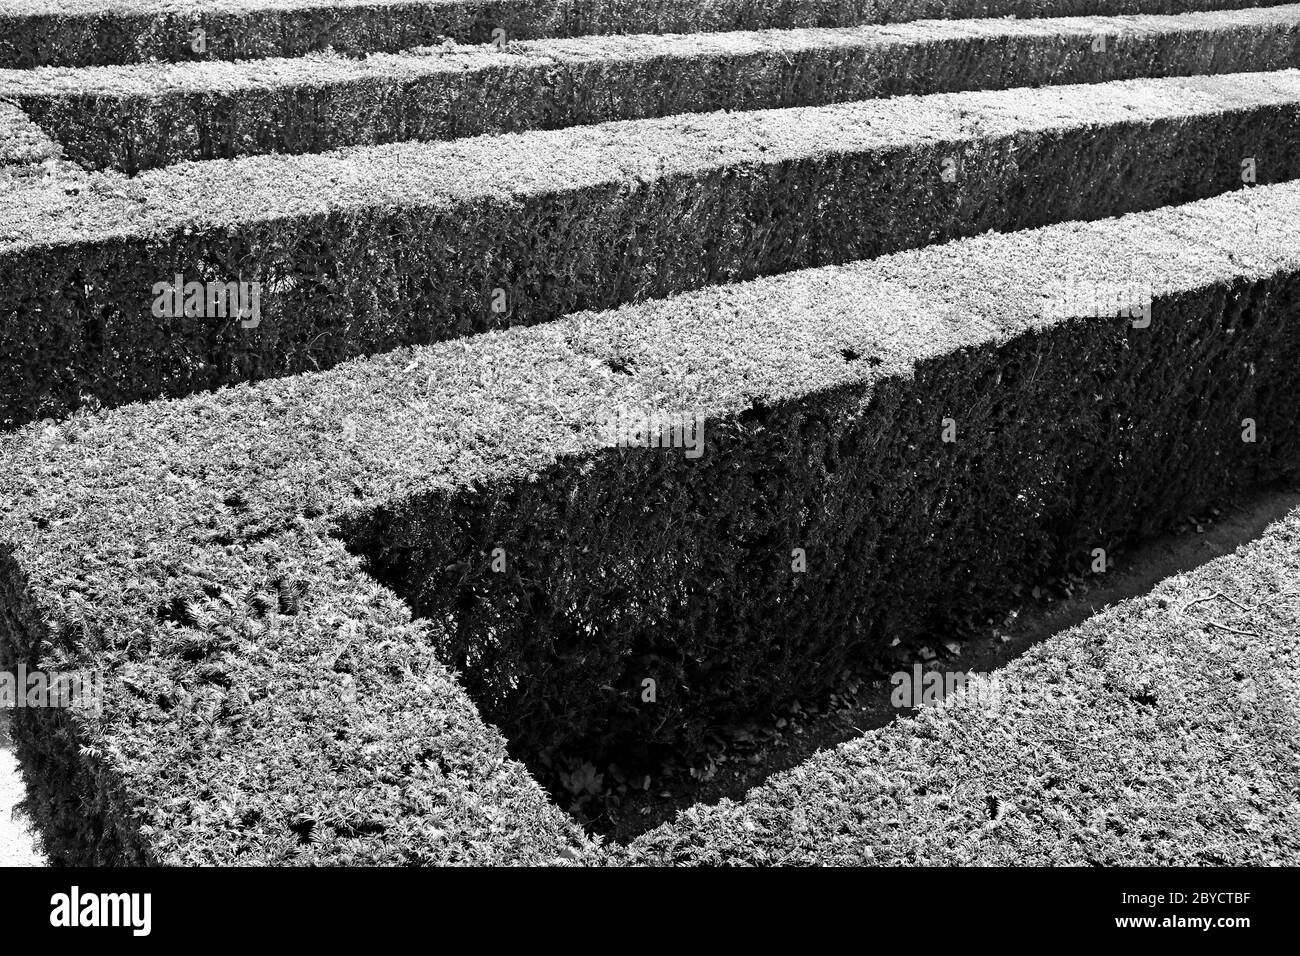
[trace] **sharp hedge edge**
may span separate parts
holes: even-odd
[[[47,160],[58,158],[59,147],[14,104],[0,100],[0,172],[7,167],[22,166],[35,166]]]
[[[158,480],[114,493],[114,507],[158,507],[189,526],[148,546],[136,534],[140,524],[71,529],[65,551],[30,569],[10,538],[0,549],[0,667],[45,665],[62,673],[107,669],[111,674],[101,721],[88,712],[48,709],[15,711],[12,729],[28,785],[28,805],[51,860],[92,865],[545,864],[587,844],[571,819],[555,808],[524,767],[507,757],[501,734],[485,725],[400,603],[366,579],[342,548],[302,528],[222,546],[196,531],[216,503],[203,494],[148,502],[165,491],[168,457],[158,453],[131,476],[151,473]],[[104,588],[110,567],[121,575],[110,598]]]
[[[464,679],[488,719],[500,718],[522,748],[608,744],[621,735],[689,747],[713,718],[823,684],[844,659],[1005,606],[1015,586],[1189,512],[1237,487],[1295,473],[1300,460],[1292,372],[1298,360],[1300,186],[1286,184],[1114,220],[972,239],[859,264],[814,270],[353,362],[339,369],[91,415],[0,437],[0,552],[3,556],[4,661],[109,673],[103,713],[18,711],[15,732],[33,787],[33,808],[56,857],[77,862],[532,862],[592,852],[483,723],[439,659],[476,661]],[[613,408],[694,411],[706,421],[704,457],[687,460],[679,450],[614,448],[599,419]],[[1153,283],[1152,324],[1143,329],[1060,296],[1092,282],[1101,301]],[[410,599],[426,620],[414,623],[397,597],[365,574],[344,543]],[[660,690],[653,722],[640,706],[638,680],[655,674]],[[791,574],[791,548],[806,548],[809,574]],[[956,418],[957,442],[940,441],[943,417]],[[1242,442],[1243,418],[1257,422],[1257,442]],[[507,555],[507,574],[490,570],[496,547]],[[394,575],[407,558],[423,573]]]
[[[679,117],[432,144],[401,144],[313,156],[277,156],[181,165],[127,179],[95,173],[81,189],[21,187],[0,195],[0,267],[10,279],[0,290],[0,423],[18,424],[64,413],[90,398],[110,405],[331,366],[342,359],[510,324],[526,324],[721,282],[872,256],[962,236],[1116,214],[1201,198],[1241,186],[1247,157],[1261,184],[1300,176],[1300,72],[1290,71],[900,98],[814,108]],[[156,316],[157,290],[178,275],[187,282],[261,282],[260,316],[254,329],[237,319]]]
[[[463,42],[488,42],[499,28],[506,40],[616,33],[687,33],[799,27],[833,27],[934,18],[1155,13],[1179,13],[1191,10],[1262,6],[1259,0],[860,0],[492,0],[437,0],[378,2],[371,0],[268,0],[263,5],[236,0],[205,4],[202,10],[178,10],[165,0],[110,4],[105,0],[3,0],[0,4],[0,67],[74,66],[205,59],[235,60],[277,56],[290,57],[328,48],[355,56],[371,51],[394,51],[448,39]],[[193,30],[203,29],[203,43],[197,43]]]
[[[28,187],[38,183],[43,187],[76,189],[86,180],[85,171],[64,157],[61,147],[34,123],[19,107],[0,98],[0,197],[20,185]],[[0,387],[6,390],[12,386],[10,382],[0,379]]]
[[[1300,5],[1155,17],[925,22],[897,26],[524,42],[503,50],[463,47],[358,60],[341,56],[97,68],[0,71],[0,96],[14,99],[83,166],[133,172],[180,162],[270,153],[308,153],[350,146],[439,139],[700,112],[822,105],[872,97],[1117,80],[1136,77],[1275,70],[1300,65]]]

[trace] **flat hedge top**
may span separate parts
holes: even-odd
[[[125,183],[119,175],[96,175],[77,194],[38,185],[15,188],[0,196],[0,253],[35,244],[94,242],[115,238],[159,236],[185,229],[230,229],[244,223],[384,206],[447,208],[459,201],[568,191],[600,184],[626,184],[705,171],[782,162],[825,153],[898,149],[919,143],[952,142],[955,148],[978,139],[1113,124],[1131,124],[1300,101],[1300,70],[1267,72],[895,98],[822,107],[691,115],[435,143],[402,143],[376,147],[354,147],[320,155],[275,155],[182,164],[145,173]]]
[[[56,158],[61,154],[59,147],[16,106],[0,100],[0,166],[11,165],[30,165]]]
[[[1300,852],[1300,767],[1294,749],[1300,726],[1291,703],[1300,634],[1300,510],[1273,524],[1261,538],[1197,570],[1169,578],[1147,595],[1120,604],[1030,650],[984,683],[778,774],[737,802],[694,807],[611,855],[623,865],[833,865],[1286,865]]]
[[[1176,34],[1243,29],[1291,29],[1300,23],[1300,3],[1275,7],[1148,16],[916,21],[890,25],[659,35],[613,35],[520,41],[503,51],[489,44],[423,48],[400,54],[375,53],[364,58],[322,53],[234,62],[222,60],[72,68],[0,69],[0,96],[82,94],[145,96],[205,91],[222,92],[368,81],[405,80],[476,71],[511,69],[541,69],[562,64],[615,64],[654,59],[684,59],[792,55],[818,50],[843,53],[894,46],[993,38],[1048,37],[1078,41],[1102,33]]]
[[[526,479],[561,458],[602,448],[592,412],[646,402],[718,415],[854,382],[908,374],[915,362],[1068,319],[1059,302],[1062,284],[1096,282],[1123,288],[1190,289],[1240,276],[1271,274],[1295,262],[1298,184],[1247,189],[1205,201],[1107,220],[984,236],[853,264],[812,269],[564,318],[541,326],[512,329],[348,362],[330,371],[244,385],[166,402],[133,405],[44,429],[36,424],[0,438],[0,449],[12,466],[0,474],[4,505],[20,517],[40,514],[81,523],[72,506],[120,509],[119,526],[157,534],[196,526],[206,538],[265,534],[304,514],[370,507],[416,488],[451,489]],[[158,484],[170,493],[149,510],[120,500],[125,489]],[[208,526],[224,497],[234,494],[245,500],[235,525]],[[845,361],[845,348],[872,361]],[[611,363],[637,370],[630,375],[613,370]]]
[[[198,2],[191,0],[3,0],[0,4],[0,16],[7,15],[155,15],[170,13],[195,15],[237,13],[259,10],[307,10],[366,7],[392,8],[415,7],[440,7],[455,8],[470,5],[466,0],[347,0],[205,0]],[[472,5],[484,7],[502,3],[508,0],[478,0]]]
[[[0,437],[0,559],[63,666],[108,666],[122,689],[100,721],[83,724],[105,768],[121,773],[154,862],[545,862],[572,847],[591,850],[477,715],[398,599],[369,579],[328,532],[337,518],[409,495],[529,481],[563,456],[589,455],[608,443],[597,425],[601,412],[620,407],[689,410],[716,420],[752,406],[840,385],[910,375],[917,360],[1069,320],[1054,283],[1077,281],[1183,290],[1300,267],[1300,185],[1287,183],[1118,219],[977,238],[850,265],[805,271],[347,363],[333,370],[37,425]],[[221,690],[212,690],[211,660],[196,665],[186,649],[204,641],[220,650]],[[354,676],[362,711],[342,702],[343,673]],[[232,825],[229,816],[250,805],[257,811]],[[299,841],[306,819],[319,837]],[[245,622],[256,606],[264,609],[256,627]]]
[[[174,14],[217,15],[244,14],[263,10],[274,11],[345,10],[351,8],[385,8],[396,11],[408,8],[485,9],[500,7],[508,11],[521,6],[521,0],[206,0],[202,4],[185,0],[0,0],[0,16],[86,16],[110,14],[118,16]],[[787,17],[837,16],[844,19],[855,18],[865,21],[878,14],[873,0],[750,0],[743,5],[757,15],[793,10]],[[742,6],[740,2],[688,0],[637,0],[635,7],[647,9],[646,17],[682,15],[682,11],[693,9],[733,11]],[[1099,6],[1070,0],[992,0],[987,5],[992,16],[1009,12],[1068,12],[1078,7]],[[896,17],[941,16],[946,4],[940,0],[913,0],[900,4],[908,12],[892,11]],[[565,9],[580,6],[572,0],[532,0],[531,6],[539,7],[538,19],[562,15]],[[1184,0],[1176,5],[1179,10],[1210,6],[1260,6],[1259,0]],[[1142,9],[1166,9],[1176,6],[1169,0],[1130,0],[1132,6]],[[606,0],[588,5],[611,12],[629,4],[625,0]]]

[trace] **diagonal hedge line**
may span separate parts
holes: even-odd
[[[507,40],[619,33],[690,33],[772,28],[833,27],[934,18],[1160,13],[1267,5],[1253,0],[896,0],[618,0],[378,0],[226,0],[205,4],[202,10],[177,9],[165,0],[139,0],[126,4],[104,0],[1,0],[0,5],[0,67],[74,66],[210,59],[231,60],[300,55],[329,48],[351,55],[408,48],[449,39],[461,42],[486,42],[501,28]],[[191,32],[200,27],[205,32],[201,44]]]
[[[510,324],[525,324],[720,282],[872,256],[970,234],[1105,216],[1213,195],[1240,186],[1247,157],[1260,184],[1300,175],[1300,72],[1286,71],[883,100],[815,108],[669,118],[433,144],[404,144],[323,155],[262,157],[170,167],[129,180],[94,174],[83,189],[20,187],[0,197],[0,390],[0,424],[60,415],[90,398],[110,405],[331,366],[342,359]],[[159,317],[155,292],[178,275],[187,281],[262,283],[260,314],[254,329],[238,318]]]
[[[57,158],[60,154],[59,147],[15,104],[0,100],[0,169],[12,172],[14,167],[33,167]]]
[[[0,98],[0,196],[21,186],[28,187],[38,183],[43,187],[77,191],[86,179],[86,171],[65,158],[61,146],[52,139],[18,106]],[[13,387],[9,382],[1,382],[3,388]]]
[[[16,733],[55,855],[75,861],[327,863],[539,860],[590,853],[481,722],[437,660],[473,662],[462,676],[488,719],[499,715],[523,752],[620,736],[689,747],[715,718],[826,682],[837,661],[1002,606],[1013,588],[1093,547],[1152,530],[1239,486],[1295,473],[1300,463],[1293,376],[1300,349],[1294,318],[1300,302],[1300,185],[1287,184],[1107,221],[978,238],[842,267],[812,270],[351,363],[338,369],[92,415],[0,437],[1,665],[15,660],[111,673],[104,715],[19,711]],[[598,421],[617,407],[693,410],[706,420],[706,453],[615,448]],[[1142,330],[1058,294],[1078,282],[1099,283],[1101,294],[1153,284],[1152,324]],[[415,626],[394,595],[367,579],[336,534],[427,616]],[[653,717],[638,705],[641,678],[655,675],[660,689]],[[806,547],[809,573],[790,574],[790,548]],[[940,441],[943,416],[956,415],[958,441]],[[1241,442],[1242,418],[1257,419],[1258,441]],[[507,571],[491,572],[496,547],[505,548]],[[393,573],[409,559],[425,574]]]
[[[436,139],[702,112],[819,105],[880,96],[1106,81],[1136,77],[1275,70],[1300,65],[1300,4],[1278,7],[1175,16],[926,22],[879,27],[661,36],[622,36],[518,43],[505,53],[490,46],[354,59],[340,56],[94,68],[0,71],[0,95],[17,101],[43,128],[57,134],[69,156],[88,168],[114,168],[130,173],[180,162],[270,153],[320,152],[341,147]]]
[[[1258,541],[1192,572],[1169,579],[1146,596],[1125,602],[1054,638],[958,697],[808,760],[750,792],[743,801],[695,807],[611,855],[622,865],[1224,866],[1294,865],[1300,855],[1300,766],[1294,750],[1300,727],[1291,704],[1300,632],[1300,511],[1273,524]]]

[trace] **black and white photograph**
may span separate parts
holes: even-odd
[[[1300,5],[1265,0],[0,0],[0,880],[8,939],[179,939],[332,941],[323,890],[401,938],[435,896],[440,928],[526,921],[500,899],[552,900],[553,934],[593,932],[607,893],[665,919],[668,893],[707,922],[761,932],[765,897],[829,926],[837,909],[922,939],[965,912],[1004,942],[1039,924],[1058,939],[1259,946],[1251,931],[1284,930],[1300,852]]]

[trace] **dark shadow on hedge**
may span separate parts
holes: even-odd
[[[351,549],[368,558],[372,572],[433,626],[434,638],[488,721],[501,726],[517,753],[551,789],[576,760],[634,775],[672,758],[686,763],[708,752],[717,730],[832,691],[845,672],[884,661],[895,638],[907,646],[962,638],[1021,604],[1026,587],[1088,569],[1097,548],[1113,551],[1169,529],[1188,514],[1300,472],[1292,372],[1300,350],[1294,322],[1300,279],[1276,278],[1155,300],[1153,328],[1139,330],[1120,319],[1076,321],[922,363],[912,379],[893,378],[816,393],[706,424],[707,453],[692,460],[676,449],[609,449],[594,459],[564,461],[532,482],[405,501],[353,521],[342,532]],[[1244,418],[1261,423],[1255,442],[1242,441]],[[944,418],[958,422],[957,441],[942,440]],[[793,549],[804,549],[806,571],[794,570]]]

